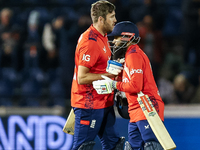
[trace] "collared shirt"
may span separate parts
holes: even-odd
[[[75,64],[74,75],[72,84],[71,97],[71,106],[73,107],[89,109],[99,109],[108,107],[113,105],[114,104],[113,99],[113,94],[103,94],[101,95],[97,94],[96,90],[94,89],[92,84],[86,84],[82,85],[78,84],[77,78],[78,68],[79,65],[84,66],[90,69],[90,73],[98,73],[96,74],[106,73],[107,62],[110,58],[111,56],[111,52],[109,48],[107,35],[104,36],[101,34],[91,25],[79,38],[75,54]]]
[[[118,82],[116,86],[117,86],[117,89],[126,93],[126,95],[129,105],[129,110],[130,122],[136,122],[140,120],[144,120],[146,119],[140,106],[137,100],[137,93],[141,91],[145,94],[147,94],[150,98],[162,120],[164,120],[164,104],[159,94],[158,88],[157,88],[153,74],[150,62],[148,58],[144,52],[140,49],[138,45],[131,45],[128,49],[125,56],[125,61],[123,73],[122,82]]]

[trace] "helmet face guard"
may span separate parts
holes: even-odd
[[[140,37],[137,37],[136,39],[135,34],[136,33],[122,32],[121,35],[122,36],[119,41],[115,41],[117,42],[115,43],[120,42],[119,45],[117,45],[113,44],[113,41],[108,41],[110,46],[111,52],[113,55],[116,55],[114,54],[120,50],[123,50],[123,52],[125,48],[126,49],[129,45],[133,44],[132,42],[134,41],[136,45],[140,40]]]
[[[116,40],[114,44],[113,41],[108,41],[110,46],[111,52],[113,55],[120,50],[121,52],[121,50],[125,53],[128,46],[132,44],[136,44],[140,41],[139,32],[139,31],[136,25],[133,23],[129,21],[124,21],[116,24],[112,32],[113,33],[108,34],[108,38],[109,36],[116,37],[121,37],[120,40],[117,41]],[[118,42],[120,43],[117,43]]]

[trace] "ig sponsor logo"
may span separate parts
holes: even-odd
[[[90,55],[87,55],[83,54],[82,60],[89,61],[90,61]]]

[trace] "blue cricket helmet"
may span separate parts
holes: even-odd
[[[115,93],[115,97],[114,97],[116,102],[116,106],[119,114],[121,117],[126,119],[130,119],[128,109],[128,102],[124,92],[123,92],[116,90]]]
[[[133,23],[129,21],[123,21],[118,23],[117,23],[114,28],[112,32],[109,34],[107,35],[110,36],[122,36],[123,31],[124,32],[133,33],[135,34],[135,38],[138,38],[139,36],[139,31],[136,25]]]
[[[139,31],[136,25],[133,23],[129,21],[123,21],[118,23],[117,23],[113,29],[113,30],[110,34],[106,35],[109,37],[122,36],[119,42],[120,42],[120,45],[113,45],[113,41],[107,41],[109,42],[111,51],[114,57],[120,54],[121,55],[120,53],[124,54],[124,50],[122,49],[126,49],[129,45],[133,44],[137,44],[140,40],[139,33]]]

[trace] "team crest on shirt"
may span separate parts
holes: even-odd
[[[103,51],[106,53],[106,47],[104,45]]]

